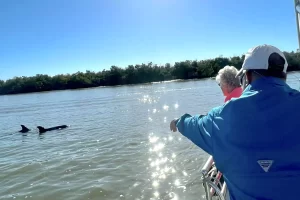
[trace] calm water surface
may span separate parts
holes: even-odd
[[[0,96],[0,178],[1,182],[0,193],[0,199],[31,199],[42,200],[62,199],[66,200],[93,199],[109,200],[113,199],[140,200],[147,199],[177,200],[182,199],[193,200],[202,199],[204,192],[201,185],[200,170],[208,155],[178,133],[170,133],[169,128],[170,120],[185,113],[196,114],[205,113],[215,106],[221,105],[224,99],[218,86],[214,80],[207,79],[198,81],[173,82],[144,85],[87,89],[83,90],[61,91],[9,96]],[[68,129],[48,132],[42,136],[37,135],[36,126],[50,127],[63,124],[71,125]],[[288,82],[294,89],[299,89],[299,83],[300,73],[293,73],[289,78]],[[20,128],[21,123],[32,129],[26,136],[17,132]]]

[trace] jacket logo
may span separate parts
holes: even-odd
[[[257,161],[258,163],[265,172],[268,172],[273,163],[273,160],[259,160]]]

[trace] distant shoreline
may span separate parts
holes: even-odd
[[[25,93],[7,94],[0,94],[0,96],[10,96],[19,95],[30,94],[41,93],[45,93],[57,91],[63,92],[61,91],[76,91],[89,89],[104,88],[112,88],[128,86],[129,86],[148,85],[166,83],[175,82],[180,82],[199,81],[207,79],[214,80],[215,80],[215,77],[205,77],[207,78],[202,78],[184,79],[177,79],[165,81],[154,82],[146,83],[128,84],[119,85],[109,86],[98,86],[82,88],[66,89],[61,89],[44,91],[30,92]],[[290,71],[287,73],[299,72],[300,70],[296,70],[298,71]],[[299,82],[300,80],[300,75],[299,77]]]
[[[41,92],[79,89],[114,86],[145,84],[151,84],[159,82],[173,81],[200,80],[206,78],[210,78],[214,80],[216,75],[220,69],[227,65],[234,66],[238,69],[240,69],[244,59],[244,55],[229,58],[219,57],[214,59],[200,60],[176,62],[173,67],[168,63],[162,66],[157,65],[152,63],[136,65],[130,65],[126,68],[121,68],[113,65],[109,70],[104,70],[100,72],[95,72],[89,71],[83,72],[79,72],[72,74],[58,75],[52,76],[37,74],[36,76],[28,77],[17,77],[4,81],[0,79],[0,95],[4,95],[21,94]],[[296,71],[300,71],[300,53],[289,52],[284,52],[289,64],[288,72]]]
[[[165,83],[178,82],[184,82],[195,81],[199,81],[207,79],[212,79],[212,77],[207,77],[209,78],[203,78],[185,79],[176,79],[167,81],[163,81],[146,83],[128,84],[119,85],[109,86],[98,86],[82,88],[66,89],[61,89],[44,91],[30,92],[25,93],[7,94],[0,94],[0,96],[12,96],[28,94],[32,94],[45,93],[58,91],[62,92],[63,91],[76,91],[89,89],[104,88],[114,88],[128,86],[137,86],[157,84]]]

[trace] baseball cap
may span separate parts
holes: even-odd
[[[265,45],[259,45],[252,48],[248,50],[249,51],[245,54],[245,58],[242,67],[237,74],[237,76],[239,76],[244,73],[245,73],[246,70],[270,70],[282,72],[286,73],[287,71],[288,64],[286,59],[283,53],[277,48],[271,45],[263,44]]]

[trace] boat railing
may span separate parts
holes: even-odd
[[[205,196],[206,200],[226,200],[227,187],[225,181],[221,181],[222,174],[216,167],[212,156],[209,156],[201,171],[202,175],[202,179],[203,185],[205,192]]]

